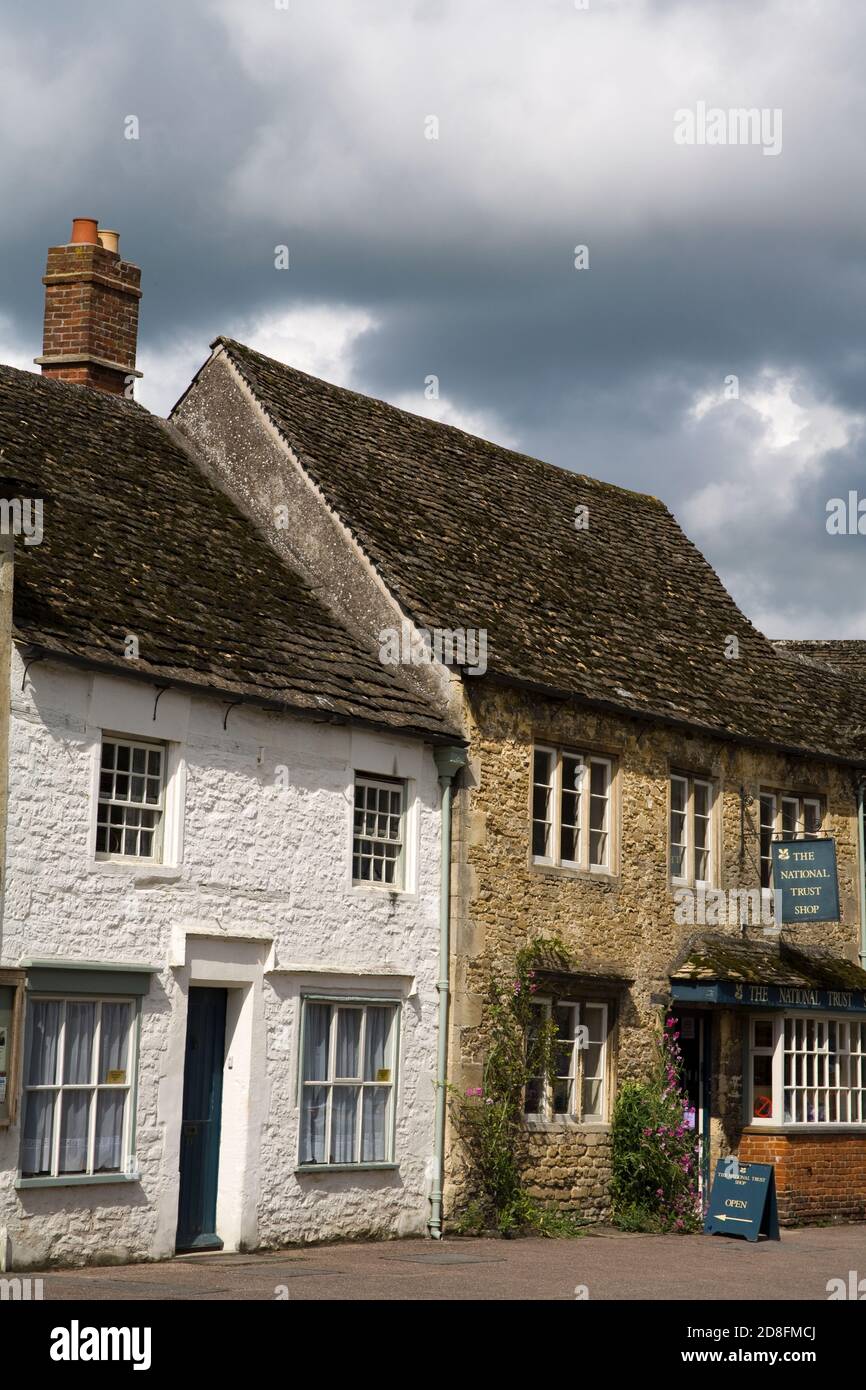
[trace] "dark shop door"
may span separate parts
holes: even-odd
[[[222,1242],[216,1233],[216,1222],[226,1010],[226,989],[191,988],[189,992],[180,1155],[180,1192],[176,1246],[178,1250],[222,1248]]]

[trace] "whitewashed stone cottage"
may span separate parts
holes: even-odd
[[[8,763],[0,980],[0,1258],[5,1267],[160,1258],[185,1249],[239,1249],[338,1236],[424,1233],[435,1179],[442,788],[460,760],[459,740],[425,694],[379,662],[374,647],[343,624],[208,478],[188,442],[123,395],[134,373],[139,271],[120,259],[114,238],[79,218],[70,243],[49,252],[43,377],[0,367],[0,469],[5,529],[20,532],[3,556],[0,745]]]

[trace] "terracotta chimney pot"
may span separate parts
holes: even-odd
[[[97,219],[85,218],[73,218],[70,244],[80,244],[99,245],[98,224]]]

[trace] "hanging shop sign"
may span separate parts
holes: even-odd
[[[776,840],[771,843],[773,882],[776,898],[777,921],[783,924],[795,924],[807,922],[834,922],[839,920],[839,899],[835,839],[828,837],[822,839]]]

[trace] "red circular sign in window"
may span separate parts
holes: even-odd
[[[772,1096],[762,1095],[755,1098],[754,1111],[754,1117],[772,1117]]]

